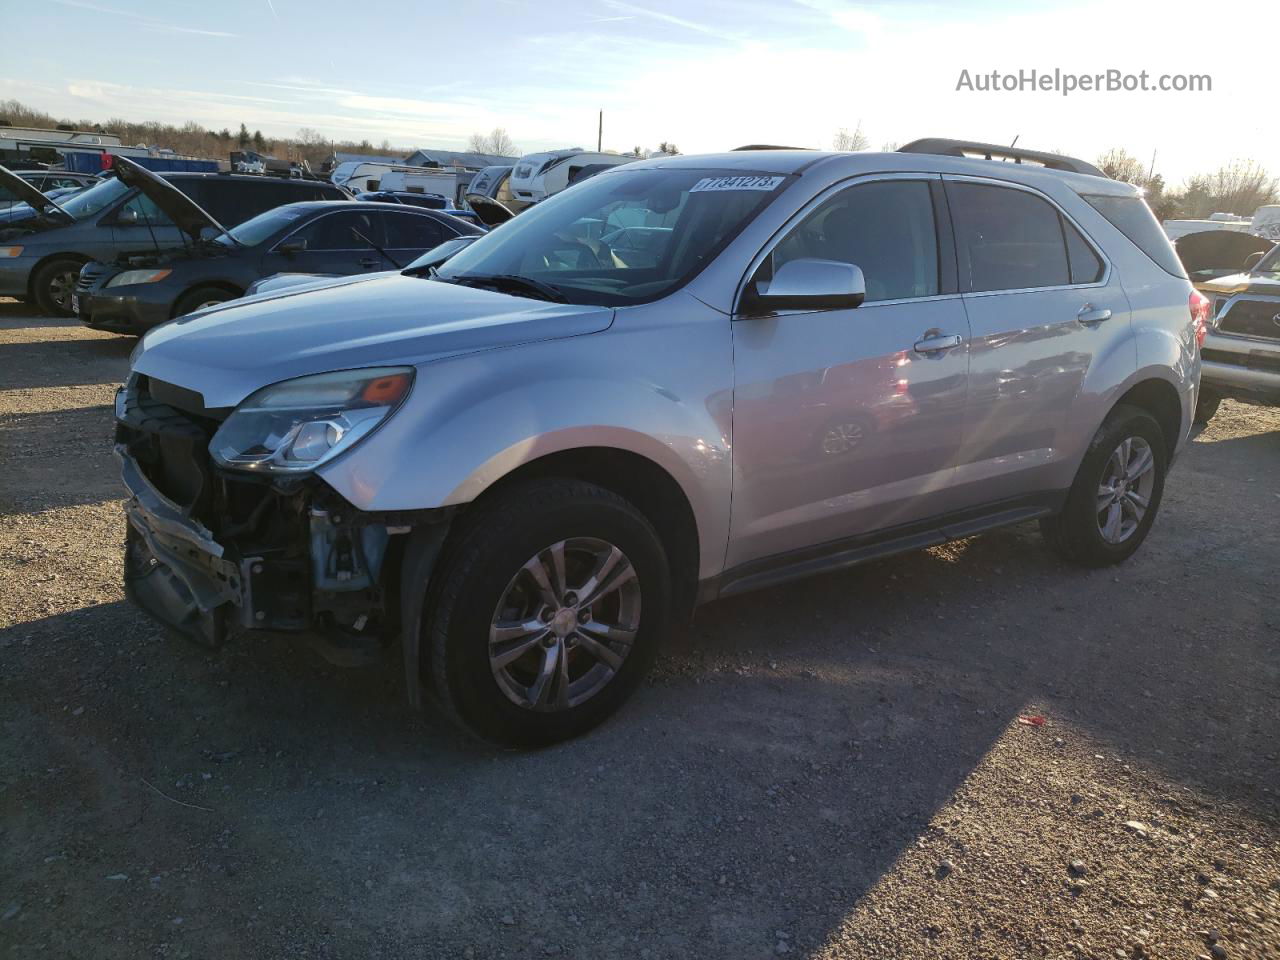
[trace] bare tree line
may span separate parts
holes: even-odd
[[[0,116],[14,125],[51,128],[66,123],[78,129],[100,131],[119,136],[123,143],[166,146],[189,156],[222,157],[234,149],[251,149],[318,166],[335,151],[401,157],[411,152],[408,148],[394,146],[385,138],[376,146],[368,140],[332,140],[314,128],[302,127],[290,138],[269,138],[241,123],[237,132],[227,128],[215,131],[193,122],[177,125],[110,118],[104,122],[83,119],[73,122],[30,107],[18,100],[0,100]],[[1220,211],[1249,216],[1260,205],[1280,202],[1280,179],[1253,160],[1235,160],[1214,171],[1193,175],[1174,190],[1142,160],[1122,148],[1112,148],[1096,159],[1099,167],[1111,177],[1141,186],[1158,219],[1203,218]],[[519,156],[519,149],[505,129],[498,126],[487,134],[473,133],[467,146],[474,152],[505,156]],[[831,142],[838,151],[858,151],[870,148],[870,139],[859,122],[852,130],[839,127]],[[662,152],[679,153],[675,145],[665,141],[658,146]],[[897,143],[887,142],[881,148],[887,151],[897,149]],[[636,146],[637,155],[645,156],[649,150]]]
[[[1248,217],[1260,206],[1280,202],[1280,180],[1253,160],[1234,160],[1212,172],[1193,175],[1178,189],[1168,189],[1163,177],[1142,161],[1122,148],[1112,148],[1097,158],[1097,165],[1110,177],[1137,185],[1142,188],[1149,204],[1159,219],[1203,219],[1214,213],[1232,213]]]

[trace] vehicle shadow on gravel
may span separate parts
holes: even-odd
[[[335,672],[282,643],[212,653],[170,641],[122,604],[109,604],[0,631],[11,660],[43,659],[24,698],[37,705],[29,716],[8,715],[10,783],[9,836],[41,835],[41,850],[76,849],[78,836],[93,836],[95,848],[59,874],[66,895],[81,903],[102,897],[101,909],[80,911],[69,944],[140,923],[123,884],[102,889],[101,876],[181,872],[185,905],[142,901],[134,909],[240,920],[252,908],[245,887],[308,890],[273,920],[307,943],[318,924],[335,928],[339,944],[395,943],[431,956],[462,956],[450,930],[513,956],[636,957],[642,946],[657,956],[763,957],[771,954],[780,929],[798,942],[818,943],[915,839],[1011,720],[1021,701],[974,681],[926,710],[914,674],[861,652],[841,664],[846,674],[819,679],[773,671],[661,679],[612,722],[573,744],[527,753],[493,750],[403,707],[395,668]],[[95,637],[94,665],[87,670],[66,656],[88,637]],[[61,815],[70,782],[78,813]],[[28,849],[5,867],[17,876]]]
[[[3,463],[4,480],[0,487],[0,513],[31,513],[49,509],[123,499],[118,463],[113,456],[113,413],[107,404],[50,411],[0,415],[0,459]]]
[[[91,336],[83,338],[72,337],[39,341],[23,341],[0,343],[0,389],[25,389],[40,390],[57,387],[121,383],[128,374],[128,358],[138,340],[132,338]],[[24,328],[31,326],[30,320],[19,325]]]
[[[273,920],[291,931],[289,943],[309,943],[317,924],[332,928],[330,943],[431,950],[473,942],[515,956],[669,956],[766,957],[783,931],[798,948],[821,944],[913,843],[1020,713],[1044,712],[1048,727],[1013,727],[1018,736],[1049,737],[1074,725],[1123,756],[1264,812],[1259,787],[1277,777],[1264,755],[1280,732],[1268,675],[1277,653],[1225,585],[1215,612],[1242,639],[1226,654],[1192,614],[1202,599],[1183,582],[1164,583],[1169,555],[1188,549],[1179,533],[1158,528],[1146,552],[1118,570],[1080,571],[1060,565],[1040,545],[1033,527],[1016,529],[708,606],[685,636],[669,642],[654,680],[617,718],[578,741],[536,752],[504,752],[472,742],[430,715],[418,717],[405,707],[397,665],[343,672],[285,641],[234,645],[215,653],[171,640],[122,603],[90,608],[0,631],[10,661],[42,657],[25,696],[42,706],[11,728],[21,770],[74,767],[84,811],[72,824],[51,816],[50,850],[73,843],[72,829],[101,841],[83,896],[110,872],[184,870],[184,894],[207,917],[247,917],[244,885],[309,891]],[[32,776],[11,788],[27,819],[56,808],[64,788],[56,778]],[[89,638],[96,649],[89,671],[64,655]]]

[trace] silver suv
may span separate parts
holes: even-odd
[[[483,738],[522,745],[557,741],[597,725],[637,687],[664,635],[698,603],[1035,518],[1061,554],[1085,565],[1117,564],[1138,548],[1155,520],[1169,463],[1189,435],[1207,310],[1136,190],[1070,158],[931,139],[892,153],[836,154],[776,149],[662,158],[609,170],[525,212],[447,260],[388,274],[323,281],[204,310],[157,327],[142,340],[116,404],[117,446],[129,492],[126,588],[134,601],[177,632],[211,644],[231,633],[296,631],[340,662],[400,649],[411,702],[428,690],[443,709]]]

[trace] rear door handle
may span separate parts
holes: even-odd
[[[923,354],[934,353],[959,347],[963,341],[961,335],[948,335],[936,334],[927,336],[914,344],[915,351]]]
[[[381,264],[381,260],[376,258],[365,258],[358,261],[359,265],[366,268],[370,268],[378,266]]]
[[[1096,308],[1091,304],[1086,304],[1077,312],[1077,318],[1078,322],[1084,325],[1092,325],[1100,323],[1109,319],[1112,317],[1112,310],[1104,308]]]

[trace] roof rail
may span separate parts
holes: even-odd
[[[1096,166],[1085,161],[1064,155],[985,143],[939,138],[925,138],[916,140],[899,148],[898,152],[964,157],[978,157],[990,160],[1011,161],[1015,163],[1032,162],[1050,169],[1108,178],[1106,174]]]
[[[786,146],[763,144],[748,144],[733,149],[732,152],[747,151],[774,150],[810,150],[810,148]]]

